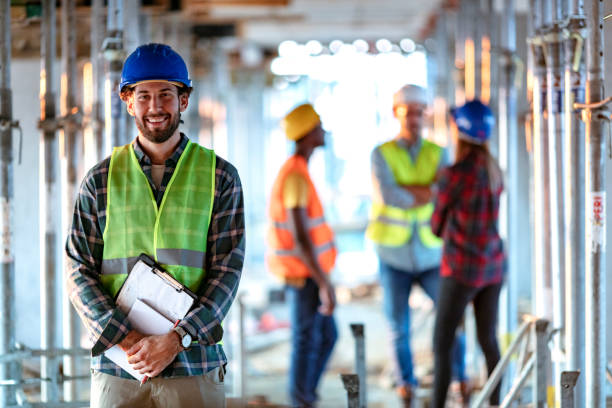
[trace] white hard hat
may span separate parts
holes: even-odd
[[[401,104],[414,103],[420,103],[424,105],[428,105],[427,94],[425,89],[421,87],[416,85],[408,84],[399,89],[393,96],[393,105],[394,107]]]

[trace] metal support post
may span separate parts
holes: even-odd
[[[83,155],[81,141],[78,130],[80,124],[76,118],[80,114],[80,110],[77,106],[77,98],[75,94],[77,87],[76,58],[76,0],[62,0],[61,17],[61,40],[62,44],[61,63],[62,67],[61,112],[63,120],[62,133],[64,151],[60,153],[65,164],[62,169],[67,173],[62,178],[66,182],[63,199],[62,231],[68,231],[71,221],[79,182],[78,177],[80,159]],[[69,349],[79,347],[80,331],[80,322],[67,293],[63,290],[62,303],[63,347]],[[63,388],[65,401],[77,401],[77,385],[75,381],[64,381]],[[63,360],[63,373],[69,377],[78,375],[76,361],[73,356],[65,356]],[[69,273],[67,265],[64,265],[64,273]]]
[[[574,391],[580,372],[576,371],[565,371],[561,373],[560,383],[561,387],[561,408],[575,408],[575,400]]]
[[[606,303],[606,258],[605,254],[606,244],[606,192],[605,143],[604,132],[606,119],[601,106],[583,111],[583,117],[586,123],[586,167],[585,172],[586,188],[586,259],[585,272],[586,322],[585,326],[586,340],[586,361],[585,365],[586,397],[586,406],[590,408],[603,408],[606,404],[605,385]],[[604,100],[603,19],[603,0],[592,0],[588,17],[589,37],[587,41],[587,71],[586,104],[594,104]]]
[[[107,61],[106,68],[105,95],[106,140],[107,146],[112,147],[119,146],[128,142],[125,139],[125,132],[124,109],[118,93],[121,76],[122,67],[125,54],[123,43],[123,0],[108,0],[107,23],[107,36],[102,47]]]
[[[504,335],[508,339],[517,330],[518,308],[519,262],[520,257],[519,248],[520,225],[517,221],[520,217],[519,195],[520,187],[518,172],[519,144],[517,123],[518,119],[517,108],[517,95],[515,86],[516,76],[516,27],[515,4],[514,0],[507,0],[505,5],[506,15],[501,21],[501,52],[499,68],[498,114],[498,154],[500,166],[505,175],[506,188],[503,194],[500,212],[503,216],[500,230],[505,240],[506,249],[508,254],[508,271],[506,279],[506,290],[505,315],[502,321],[505,321]]]
[[[366,383],[367,379],[365,347],[365,339],[364,324],[351,324],[350,326],[355,342],[355,369],[359,379],[359,387],[361,391],[359,395],[359,408],[365,408],[367,405],[367,397],[366,393],[367,387]]]
[[[10,71],[11,51],[10,0],[0,2],[0,130],[0,232],[1,236],[0,247],[0,294],[2,298],[0,302],[0,354],[10,353],[14,349],[15,341],[15,292],[14,287],[15,283],[14,262],[13,233],[12,223],[14,218],[12,214],[13,200],[12,120],[12,99]],[[15,362],[0,365],[0,379],[14,378],[18,371]],[[15,402],[15,388],[10,387],[0,390],[0,404],[4,406]]]
[[[584,103],[585,91],[584,39],[586,35],[586,21],[583,14],[582,0],[574,2],[567,25],[568,36],[565,40],[565,80],[564,105],[565,127],[565,156],[564,165],[566,185],[564,202],[566,206],[565,239],[566,246],[565,257],[565,347],[567,359],[566,369],[584,372],[584,356],[585,344],[584,340],[585,292],[584,276],[585,236],[584,221],[585,207],[584,202],[585,192],[584,188],[585,164],[584,124],[580,118],[580,111],[573,106],[575,102]],[[575,388],[575,401],[584,401],[584,376],[580,376]]]
[[[533,390],[533,397],[532,399],[534,408],[542,408],[546,407],[547,401],[548,375],[548,369],[550,362],[550,352],[548,348],[548,320],[540,319],[534,323],[535,337],[535,369],[532,392]]]
[[[347,392],[347,397],[348,401],[347,408],[360,408],[359,396],[360,390],[359,383],[359,379],[358,375],[354,374],[341,374],[341,378],[344,387]]]
[[[58,202],[59,192],[59,162],[58,141],[56,135],[57,128],[55,98],[55,80],[54,65],[56,58],[56,23],[55,0],[44,0],[42,8],[43,12],[41,36],[41,121],[39,125],[42,130],[42,179],[44,183],[44,188],[41,194],[40,204],[45,218],[44,222],[41,261],[40,295],[41,299],[41,349],[57,348],[55,336],[57,326],[56,295],[57,279],[58,275],[59,227],[56,221],[60,219],[61,210]],[[42,356],[41,361],[41,376],[49,380],[41,384],[41,401],[46,402],[58,402],[58,389],[56,379],[58,373],[57,358]]]
[[[532,10],[534,14],[535,24],[535,36],[529,40],[533,57],[534,70],[533,74],[533,125],[534,197],[535,201],[534,208],[534,290],[535,306],[534,315],[552,320],[552,289],[550,236],[551,236],[549,180],[549,162],[548,125],[546,118],[547,106],[547,91],[546,64],[544,50],[541,40],[542,15],[540,13],[540,1],[532,0]]]
[[[563,137],[565,124],[563,107],[564,89],[564,56],[563,39],[564,28],[560,19],[562,14],[560,4],[556,0],[554,10],[554,20],[543,35],[545,51],[547,84],[548,132],[545,136],[548,140],[549,167],[548,172],[550,191],[550,232],[551,261],[553,316],[551,323],[553,328],[562,330],[553,337],[553,378],[559,378],[563,369],[563,357],[564,344],[563,339],[565,319],[565,287],[564,272],[565,258],[564,177],[563,161],[564,155]],[[556,400],[560,399],[560,392],[554,381],[553,386]]]
[[[100,79],[102,74],[101,51],[102,46],[103,28],[102,22],[103,0],[92,0],[91,11],[91,45],[90,54],[92,78],[91,84],[92,100],[90,119],[90,125],[93,135],[93,139],[96,152],[96,161],[102,160],[107,154],[107,150],[105,150],[104,131],[103,106],[100,89]]]

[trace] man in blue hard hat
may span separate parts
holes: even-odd
[[[431,200],[431,189],[440,170],[450,162],[445,150],[433,143],[422,138],[427,100],[426,89],[408,83],[393,95],[393,113],[400,125],[399,133],[395,138],[375,148],[371,156],[373,187],[374,192],[371,218],[365,235],[374,242],[379,261],[380,280],[383,291],[383,308],[390,326],[396,390],[405,407],[411,407],[414,401],[414,389],[418,383],[414,370],[411,346],[411,317],[409,299],[413,286],[418,284],[434,302],[438,302],[439,271],[442,241],[432,234],[429,223],[433,208]],[[465,369],[465,336],[459,336],[453,362],[464,400],[470,398]]]
[[[235,297],[243,265],[245,241],[243,195],[238,173],[232,165],[209,150],[191,141],[179,131],[180,115],[188,106],[191,84],[184,60],[166,44],[147,44],[137,48],[124,63],[119,93],[138,129],[138,135],[132,143],[114,149],[113,154],[92,168],[83,181],[76,203],[72,226],[66,245],[66,252],[70,262],[66,283],[71,300],[88,330],[92,343],[92,370],[91,407],[154,407],[225,407],[225,399],[223,382],[227,360],[220,342],[223,334],[222,323]],[[126,316],[115,304],[115,296],[140,253],[147,253],[198,296],[198,302],[171,331],[163,335],[146,335],[133,328]],[[126,353],[131,368],[150,380],[142,384],[102,353],[116,344]]]

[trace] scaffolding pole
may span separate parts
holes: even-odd
[[[56,297],[59,238],[57,221],[61,216],[61,211],[57,201],[59,195],[59,182],[58,163],[59,159],[58,142],[56,135],[57,123],[56,119],[54,66],[56,59],[56,13],[54,0],[44,0],[42,9],[43,13],[41,36],[41,110],[42,148],[41,179],[45,181],[41,194],[41,216],[45,217],[41,247],[41,275],[40,279],[41,335],[41,349],[56,348],[55,336],[57,324]],[[41,384],[41,401],[46,402],[58,402],[58,389],[56,380],[57,368],[57,358],[42,356],[41,361],[41,376],[49,380]]]
[[[566,182],[565,197],[566,211],[565,215],[566,219],[565,240],[566,244],[565,259],[565,332],[566,370],[584,373],[584,336],[585,328],[584,324],[585,308],[584,260],[585,248],[584,234],[585,194],[584,186],[585,164],[584,124],[580,119],[580,111],[573,106],[574,102],[585,103],[585,89],[584,39],[586,35],[586,21],[584,17],[582,0],[572,2],[567,25],[568,35],[565,41],[565,80],[564,105],[565,127],[565,162],[564,166]],[[578,377],[574,392],[575,397],[573,401],[584,401],[584,375]]]
[[[507,0],[505,6],[505,16],[501,21],[501,37],[500,76],[498,98],[498,129],[499,133],[498,152],[500,166],[505,173],[506,187],[502,200],[505,216],[502,222],[509,263],[506,281],[507,300],[504,307],[506,311],[504,321],[506,322],[505,333],[509,345],[510,335],[517,330],[518,308],[518,295],[519,277],[518,262],[520,258],[518,241],[520,236],[519,225],[517,221],[520,217],[519,197],[517,193],[520,189],[518,175],[518,156],[519,148],[517,120],[517,94],[515,86],[516,66],[515,62],[516,48],[516,27],[515,4],[514,0]]]
[[[0,147],[0,222],[2,238],[0,248],[1,263],[0,268],[0,295],[2,299],[0,303],[0,354],[10,353],[13,349],[15,344],[15,329],[14,286],[15,282],[13,236],[12,232],[13,180],[12,145],[12,129],[13,125],[12,112],[12,98],[10,69],[11,53],[10,0],[3,0],[0,5],[0,21],[2,25],[0,29]],[[4,406],[15,403],[15,389],[11,387],[3,387],[0,391],[0,404]],[[0,379],[16,378],[17,370],[15,363],[7,363],[0,366]]]
[[[534,197],[535,201],[534,208],[534,275],[535,316],[552,320],[552,289],[550,236],[551,232],[550,213],[549,177],[548,170],[549,166],[548,131],[548,124],[546,119],[547,109],[547,89],[546,66],[543,45],[541,41],[543,12],[540,8],[541,4],[548,1],[533,0],[531,9],[535,20],[535,36],[530,41],[534,67],[533,76],[533,127]]]
[[[124,21],[123,16],[123,0],[109,0],[107,14],[107,35],[104,41],[103,48],[106,60],[105,101],[105,123],[107,146],[112,147],[120,146],[126,143],[125,136],[125,123],[122,102],[118,94],[124,57],[123,32]],[[108,151],[112,150],[107,147]]]
[[[563,140],[565,123],[563,106],[565,69],[564,68],[564,35],[563,8],[560,0],[544,0],[545,3],[551,3],[553,19],[545,29],[542,39],[545,47],[547,90],[546,96],[547,102],[547,128],[548,134],[543,136],[548,140],[549,164],[548,168],[550,203],[550,234],[548,238],[550,243],[552,288],[552,328],[558,333],[553,336],[553,348],[552,359],[554,380],[550,384],[555,390],[555,400],[560,401],[561,393],[556,379],[560,378],[563,367],[565,309],[564,294],[565,256],[564,179],[564,165]]]
[[[108,154],[105,146],[104,133],[103,104],[101,98],[100,87],[100,79],[102,75],[101,51],[102,47],[103,30],[102,17],[104,0],[92,0],[91,9],[91,23],[90,27],[91,43],[90,55],[91,65],[91,98],[92,100],[90,118],[89,117],[93,140],[93,147],[95,147],[95,152],[96,162],[101,160]]]
[[[602,408],[606,405],[605,390],[606,379],[605,374],[606,296],[606,258],[605,254],[606,222],[606,191],[605,144],[604,131],[608,118],[604,115],[602,106],[592,107],[592,105],[603,101],[605,96],[604,90],[603,29],[603,0],[592,0],[587,22],[590,34],[587,40],[587,63],[586,104],[590,106],[583,112],[586,135],[586,166],[585,170],[586,192],[586,265],[585,269],[586,295],[586,379],[586,406],[590,408]]]
[[[63,200],[62,231],[67,232],[71,222],[78,185],[79,162],[82,155],[82,144],[79,135],[79,120],[80,110],[77,105],[76,91],[77,87],[76,56],[76,0],[62,0],[61,17],[61,58],[62,74],[61,89],[62,141],[63,152],[61,154],[64,163],[62,167],[63,178],[66,187],[63,191]],[[79,319],[70,301],[69,296],[64,287],[62,299],[62,329],[63,348],[71,349],[79,346],[80,330]],[[68,355],[63,358],[63,373],[68,377],[78,376],[77,363],[75,357]],[[77,386],[76,381],[65,381],[63,385],[64,401],[77,401]],[[69,269],[64,265],[64,274],[69,273]]]

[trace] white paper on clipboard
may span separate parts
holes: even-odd
[[[130,313],[132,307],[138,299],[149,305],[171,321],[180,320],[185,316],[194,303],[194,299],[187,293],[183,291],[178,291],[164,279],[155,273],[149,265],[139,260],[131,270],[118,295],[116,301],[118,308],[126,315]]]

